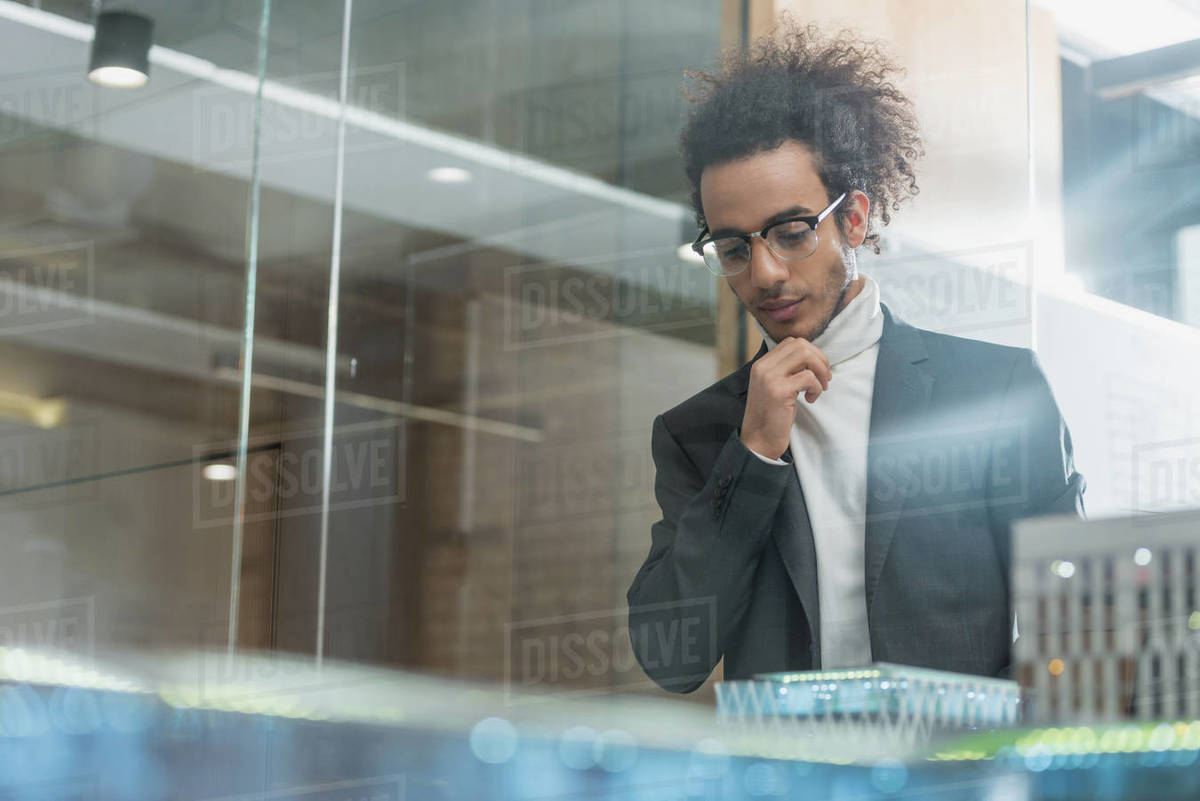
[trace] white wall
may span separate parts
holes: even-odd
[[[1071,431],[1075,445],[1077,467],[1089,481],[1084,500],[1090,517],[1108,516],[1135,510],[1161,510],[1200,506],[1200,331],[1102,298],[1081,293],[1064,295],[1042,293],[1038,299],[1038,352]]]

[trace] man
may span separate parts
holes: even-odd
[[[875,45],[788,26],[783,36],[728,58],[720,75],[699,74],[709,90],[696,100],[680,140],[701,234],[694,247],[739,298],[765,338],[752,362],[656,418],[651,440],[662,519],[653,526],[650,553],[629,589],[631,642],[642,668],[664,688],[687,693],[701,685],[722,657],[726,679],[745,679],[764,672],[857,666],[886,661],[982,675],[1007,676],[1014,625],[1009,615],[1010,525],[1017,518],[1050,513],[1082,514],[1083,477],[1074,469],[1069,435],[1033,352],[934,333],[907,325],[881,302],[876,282],[858,272],[854,249],[878,243],[875,227],[917,189],[914,166],[922,147],[910,103],[891,83],[896,68]]]

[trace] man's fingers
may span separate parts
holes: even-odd
[[[809,372],[815,375],[816,379],[821,382],[821,390],[829,390],[829,380],[833,378],[833,369],[829,367],[829,363],[822,355],[819,359],[815,359],[814,354],[798,354],[795,360],[787,363],[787,374],[794,375],[805,372]],[[815,353],[820,354],[820,349]]]
[[[813,368],[819,365],[824,367],[828,371],[831,366],[829,361],[823,352],[809,341],[798,338],[788,338],[774,350],[779,352],[779,357],[782,363],[793,365],[803,364],[807,367]]]
[[[805,369],[788,377],[788,386],[794,396],[798,398],[802,391],[808,403],[813,403],[827,387],[823,385],[816,373],[809,369]]]
[[[815,376],[820,382],[823,389],[827,390],[832,376],[831,368],[827,362],[819,362],[807,366],[808,369],[813,372]]]
[[[821,383],[823,389],[828,389],[828,384],[832,377],[832,371],[828,360],[817,348],[811,347],[790,350],[780,366],[789,376],[805,370],[812,371]]]
[[[784,339],[776,350],[781,350],[782,353],[787,353],[795,351],[799,351],[813,354],[827,365],[828,367],[829,363],[823,352],[809,341],[798,337],[789,337]]]

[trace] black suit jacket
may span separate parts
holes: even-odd
[[[864,571],[872,659],[989,676],[1008,675],[1012,636],[1009,593],[1010,525],[1017,518],[1052,513],[1083,514],[1084,479],[1074,468],[1069,434],[1033,352],[935,333],[905,324],[885,307],[869,428]],[[652,526],[650,552],[628,591],[630,634],[635,654],[646,673],[667,690],[688,692],[700,686],[723,656],[726,679],[745,679],[764,672],[817,669],[821,666],[816,557],[803,491],[793,465],[777,466],[757,458],[739,440],[752,362],[654,419],[652,437],[657,499],[663,518]]]

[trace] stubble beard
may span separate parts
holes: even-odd
[[[834,318],[842,309],[845,296],[851,284],[858,276],[856,259],[854,251],[843,246],[838,248],[840,256],[827,271],[821,294],[823,298],[834,297],[833,302],[826,307],[820,320],[811,330],[795,335],[810,342],[814,341],[824,333]],[[766,323],[760,320],[765,329],[770,330]]]

